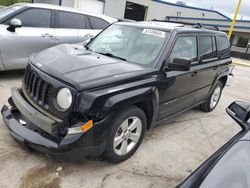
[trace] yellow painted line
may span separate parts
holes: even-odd
[[[237,61],[233,61],[233,64],[244,66],[250,67],[250,62],[248,63],[241,62]]]

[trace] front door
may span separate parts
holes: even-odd
[[[197,35],[179,35],[177,38],[170,55],[167,59],[167,64],[172,62],[174,58],[188,58],[192,60],[192,65],[190,71],[166,71],[166,75],[163,79],[159,89],[160,93],[160,99],[158,120],[164,119],[181,111],[195,104],[195,98],[197,91],[201,88],[200,80],[201,82],[201,77],[196,67],[198,64],[198,58]]]
[[[0,45],[1,53],[2,58],[5,69],[9,70],[14,69],[21,69],[25,67],[31,54],[36,53],[50,47],[54,46],[54,29],[50,28],[51,26],[51,14],[52,16],[51,10],[46,9],[30,8],[14,16],[8,20],[2,25],[0,25],[1,33],[4,37],[2,37]],[[16,28],[15,32],[11,32],[7,30],[10,20],[16,18],[22,21],[22,28]]]

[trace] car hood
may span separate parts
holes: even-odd
[[[62,80],[73,85],[81,90],[103,86],[110,84],[121,83],[122,81],[127,82],[130,80],[139,79],[146,76],[151,76],[158,71],[155,69],[140,65],[129,63],[128,62],[113,58],[98,54],[85,49],[82,45],[69,45],[65,44],[63,45],[59,45],[55,47],[50,48],[41,52],[36,55],[31,56],[31,63],[41,70],[54,77]]]

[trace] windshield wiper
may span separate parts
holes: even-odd
[[[109,57],[111,57],[119,59],[125,61],[127,61],[127,59],[117,56],[114,55],[110,53],[103,53],[97,52],[97,53],[108,56]]]

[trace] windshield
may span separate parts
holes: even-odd
[[[18,5],[13,5],[15,6],[11,6],[0,10],[0,20],[6,16],[10,14],[23,7],[24,6]]]
[[[141,64],[150,66],[154,66],[154,60],[156,59],[160,52],[167,37],[168,37],[168,33],[164,31],[150,29],[137,27],[129,26],[114,24],[105,30],[90,43],[87,47],[91,51],[113,57],[125,60],[132,63]]]

